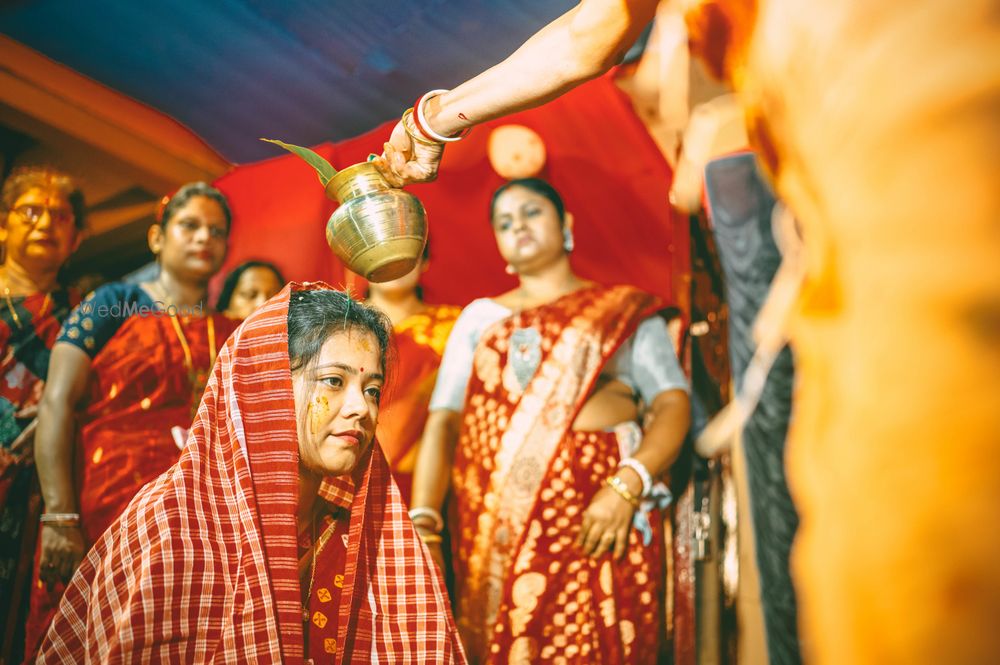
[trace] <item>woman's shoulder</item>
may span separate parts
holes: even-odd
[[[111,282],[98,287],[83,299],[82,303],[89,303],[93,306],[100,304],[109,305],[115,303],[133,302],[152,299],[139,284],[124,282]]]
[[[471,302],[463,309],[459,318],[463,321],[468,322],[473,322],[486,321],[490,323],[501,318],[508,316],[512,313],[512,309],[504,303],[502,295],[498,297],[487,297],[475,299]]]

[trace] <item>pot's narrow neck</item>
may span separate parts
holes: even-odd
[[[342,203],[363,195],[369,193],[389,190],[390,186],[371,163],[360,163],[338,172],[330,181],[327,186],[327,194]]]

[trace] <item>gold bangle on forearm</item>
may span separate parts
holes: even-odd
[[[438,544],[442,542],[442,536],[435,534],[418,534],[419,538],[426,544]]]
[[[444,143],[430,140],[410,128],[410,124],[412,121],[413,108],[409,108],[403,114],[401,120],[402,125],[405,131],[411,140],[424,145],[433,146],[440,146]]]
[[[617,476],[609,476],[604,483],[635,508],[640,507],[640,502],[639,498],[632,494],[623,480]]]

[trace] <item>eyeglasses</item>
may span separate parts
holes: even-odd
[[[74,220],[74,214],[71,210],[64,208],[53,208],[38,204],[26,204],[13,209],[13,212],[15,212],[30,224],[37,224],[47,210],[49,215],[51,222],[55,224],[63,224]]]

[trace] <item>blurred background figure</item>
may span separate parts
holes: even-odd
[[[450,515],[454,545],[457,620],[471,663],[549,659],[558,653],[610,663],[646,663],[662,655],[665,587],[662,510],[670,503],[670,493],[659,479],[677,457],[689,425],[688,386],[656,297],[629,286],[603,287],[575,275],[568,259],[574,247],[573,221],[558,193],[546,181],[534,178],[511,181],[496,191],[490,211],[497,247],[520,286],[497,297],[478,299],[464,309],[448,342],[434,392],[414,478],[411,517],[439,562],[444,501],[450,487],[455,502]]]
[[[369,283],[367,302],[386,313],[392,323],[396,358],[396,363],[390,387],[385,396],[377,433],[378,438],[405,502],[409,505],[413,471],[441,358],[448,338],[461,309],[455,306],[428,304],[424,302],[419,278],[429,267],[429,240],[421,259],[410,273],[395,280],[381,283]]]
[[[40,406],[36,456],[42,493],[50,520],[43,522],[27,632],[27,651],[34,654],[65,586],[87,549],[119,515],[138,490],[175,462],[218,351],[238,322],[206,308],[208,282],[224,261],[231,221],[227,202],[219,191],[203,183],[191,183],[181,188],[164,207],[161,220],[148,229],[149,246],[161,266],[156,281],[139,284],[110,283],[91,294],[68,316],[53,350],[47,384]]]
[[[3,251],[3,264],[0,268],[0,284],[5,302],[0,304],[0,481],[0,626],[0,662],[21,662],[29,585],[41,504],[34,462],[34,435],[37,423],[37,406],[48,370],[50,353],[63,321],[80,299],[62,288],[56,276],[80,242],[84,223],[84,199],[77,185],[69,175],[48,167],[34,166],[15,169],[3,184],[0,194],[0,245]]]
[[[279,291],[285,285],[285,280],[278,268],[271,263],[259,260],[248,260],[235,268],[226,276],[216,304],[216,310],[233,318],[244,319]]]

